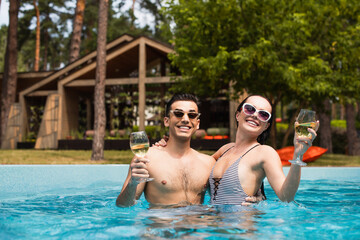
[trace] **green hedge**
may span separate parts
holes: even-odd
[[[332,120],[331,123],[331,127],[341,128],[342,129],[346,129],[346,120]],[[360,122],[358,121],[356,121],[356,129],[360,129]]]
[[[206,131],[208,135],[212,136],[219,135],[223,135],[221,136],[228,135],[229,135],[229,129],[227,128],[208,128]]]
[[[167,130],[165,128],[161,128],[161,126],[145,126],[145,131],[150,139],[158,139],[163,137],[163,135],[165,135]],[[133,126],[133,131],[139,131],[139,127],[137,126]]]
[[[346,154],[347,150],[347,145],[348,143],[346,133],[346,120],[332,120],[331,123],[331,132],[332,138],[333,152],[339,154]],[[288,127],[288,123],[278,123],[276,124],[277,128],[277,146],[280,147],[282,143],[283,138]],[[290,146],[293,144],[293,134],[295,133],[291,133],[288,139],[287,145]],[[313,144],[313,145],[318,146],[319,146],[319,138],[316,138]],[[359,131],[360,129],[360,122],[356,121],[356,127]]]
[[[331,123],[331,127],[339,128],[344,129],[346,129],[346,120],[332,120]]]
[[[289,124],[287,123],[276,123],[276,127],[278,132],[286,132],[287,128],[288,130]]]
[[[346,129],[346,120],[332,120],[331,123],[331,127],[335,128]],[[276,126],[277,126],[277,130],[278,132],[283,131],[285,132],[287,129],[289,125],[288,123],[277,123]],[[356,129],[360,129],[360,122],[358,121],[356,121]]]

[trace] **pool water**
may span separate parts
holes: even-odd
[[[297,203],[281,203],[265,180],[265,189],[268,200],[250,207],[234,206],[229,205],[217,207],[209,205],[209,198],[207,194],[204,205],[165,209],[149,209],[149,203],[142,197],[134,207],[120,208],[115,206],[115,201],[127,173],[128,165],[79,165],[47,166],[0,166],[0,239],[165,239],[169,238],[210,239],[360,239],[360,168],[304,168],[299,189],[295,198]],[[289,168],[283,168],[286,173]]]

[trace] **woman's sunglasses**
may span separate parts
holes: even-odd
[[[244,113],[249,116],[254,115],[256,113],[258,113],[258,119],[263,122],[267,122],[271,118],[271,114],[267,111],[263,110],[258,110],[252,105],[248,103],[245,103],[242,108]]]
[[[188,113],[178,110],[170,110],[170,112],[174,114],[177,118],[182,118],[186,113],[189,119],[196,119],[202,114],[200,113],[192,112],[188,112]]]

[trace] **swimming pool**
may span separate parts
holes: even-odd
[[[303,168],[302,178],[298,192],[295,198],[299,205],[292,203],[280,203],[269,185],[266,181],[265,188],[268,200],[252,207],[239,207],[224,206],[215,208],[209,205],[194,206],[172,209],[148,209],[148,204],[142,197],[136,206],[125,208],[115,207],[115,201],[127,172],[128,165],[1,165],[0,170],[0,239],[155,239],[178,238],[201,239],[345,239],[360,239],[360,168]],[[209,203],[208,195],[205,203]],[[286,173],[289,168],[283,168]]]

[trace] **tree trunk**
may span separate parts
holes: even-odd
[[[293,133],[294,129],[294,124],[298,114],[299,114],[301,107],[297,107],[299,108],[294,113],[291,118],[290,121],[289,126],[284,136],[282,143],[281,148],[283,148],[287,146],[288,139],[292,131]]]
[[[47,71],[47,69],[48,61],[47,63],[48,57],[49,41],[49,34],[47,29],[44,29],[44,45],[43,62],[43,70],[46,71]]]
[[[73,24],[73,29],[71,41],[70,50],[70,57],[69,61],[70,63],[78,59],[80,51],[81,40],[81,36],[84,18],[85,2],[85,0],[77,0],[77,2]]]
[[[34,71],[39,71],[40,52],[40,14],[39,9],[36,3],[36,0],[33,0],[34,7],[36,16],[36,39],[35,54]]]
[[[348,102],[345,106],[346,116],[346,122],[348,146],[348,154],[352,156],[359,155],[360,155],[360,141],[356,130],[355,121],[355,109],[353,104]]]
[[[104,142],[106,122],[105,103],[105,89],[106,67],[106,41],[107,29],[108,7],[108,0],[99,0],[99,10],[97,46],[97,57],[96,78],[94,98],[95,102],[94,107],[94,134],[91,160],[100,160],[104,159]]]
[[[319,108],[318,110],[318,114],[320,123],[319,129],[320,147],[322,147],[328,149],[327,153],[333,153],[332,139],[331,132],[331,106],[330,102],[327,98],[323,103],[323,108]]]
[[[270,132],[270,145],[275,149],[277,149],[276,138],[277,134],[276,125],[276,120],[274,117],[272,120],[272,128]],[[273,113],[277,110],[275,109],[274,108]]]
[[[135,19],[136,20],[134,12],[135,4],[136,0],[133,0],[132,6],[131,8],[131,12],[130,16],[131,20],[131,24],[130,29],[133,30],[134,30],[135,26],[134,28]]]
[[[279,101],[277,99],[281,99],[280,98],[279,96],[276,100],[275,98],[268,98],[272,103],[272,128],[270,132],[270,145],[275,149],[277,149],[277,143],[276,141],[277,137],[276,120],[276,107]]]
[[[9,14],[9,24],[8,31],[6,52],[5,56],[4,71],[2,83],[1,108],[1,119],[0,132],[1,140],[3,140],[6,132],[7,124],[8,117],[11,105],[15,102],[16,96],[17,74],[17,35],[18,15],[20,4],[20,0],[14,0],[10,1]]]
[[[133,12],[134,12],[134,11],[136,0],[133,0],[132,7],[133,8],[131,8]]]

